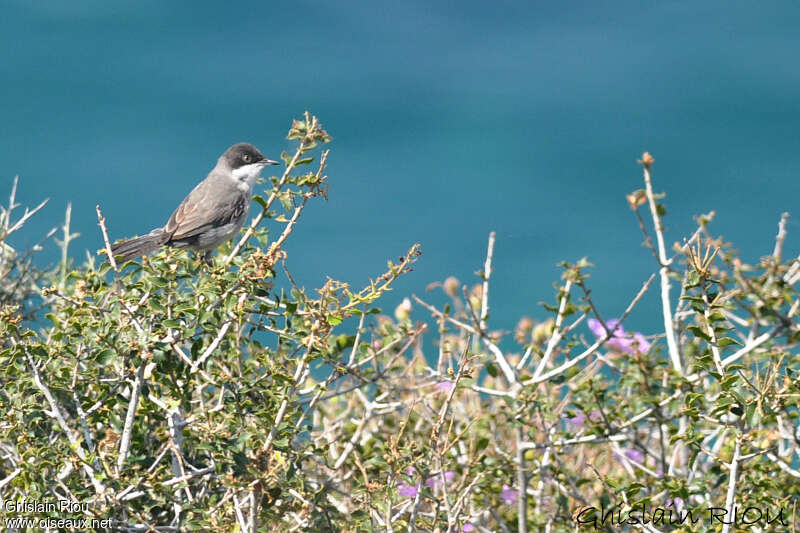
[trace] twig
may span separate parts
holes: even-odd
[[[513,385],[518,382],[513,369],[510,365],[502,352],[488,337],[482,336],[483,343],[489,350],[494,355],[495,359],[509,384]]]
[[[3,226],[7,233],[10,223],[11,215],[14,209],[20,205],[15,202],[17,189],[18,189],[19,176],[18,175],[14,177],[9,198],[9,202],[7,211],[5,213],[5,218],[3,222]]]
[[[778,226],[778,232],[776,236],[776,240],[775,245],[773,252],[773,256],[776,260],[777,263],[780,263],[782,255],[783,247],[787,234],[786,227],[789,216],[789,212],[784,212],[781,216]]]
[[[722,360],[722,366],[725,367],[741,358],[769,340],[773,338],[785,328],[782,324],[769,331],[764,333],[750,342],[733,354]]]
[[[293,396],[295,391],[300,384],[305,373],[306,362],[311,353],[314,343],[315,336],[312,332],[307,342],[306,349],[298,364],[293,377],[293,382],[283,399],[276,414],[275,420],[272,427],[269,432],[262,447],[263,450],[268,451],[271,447],[273,441],[284,416],[289,403],[289,398]]]
[[[670,357],[674,370],[682,375],[682,366],[673,321],[669,294],[670,288],[668,262],[664,240],[663,229],[654,195],[651,181],[650,166],[653,160],[649,154],[645,153],[641,160],[644,170],[644,178],[646,189],[646,193],[655,229],[658,249],[658,258],[660,265],[659,273],[661,278],[662,311],[667,342]]]
[[[767,457],[773,462],[782,470],[793,477],[800,478],[800,471],[791,468],[785,464],[783,460],[773,454],[774,453],[767,452]]]
[[[290,176],[290,172],[294,169],[301,155],[305,153],[308,149],[304,141],[298,148],[285,170],[281,178],[275,186],[261,211],[254,218],[244,234],[231,251],[229,255],[224,259],[223,263],[226,267],[240,251],[244,245],[264,218],[268,212],[269,208],[275,200]],[[322,153],[319,168],[317,172],[317,177],[320,178],[325,168],[327,158],[329,151],[327,150]]]
[[[528,477],[526,471],[525,449],[522,446],[524,439],[524,424],[519,424],[516,429],[517,465],[517,474],[518,496],[517,500],[518,522],[518,533],[527,533],[527,493]]]
[[[612,337],[613,332],[607,332],[605,336],[599,339],[583,352],[574,358],[553,369],[550,371],[537,377],[533,377],[523,382],[522,385],[526,386],[544,382],[572,367],[593,353],[608,340]],[[618,323],[621,325],[648,289],[655,276],[651,275],[628,306],[620,318]]]
[[[89,477],[98,495],[105,493],[106,489],[104,485],[99,481],[95,475],[95,470],[88,461],[88,457],[80,441],[76,436],[75,432],[69,427],[58,404],[48,388],[43,381],[38,368],[32,356],[25,349],[27,360],[33,374],[35,384],[45,397],[50,407],[50,416],[56,420],[70,443],[72,448],[81,460],[83,469]]]
[[[569,298],[572,282],[571,280],[567,280],[565,284],[554,327],[546,348],[545,352],[534,373],[534,377],[540,376],[548,363],[555,347],[562,338],[562,333],[560,329],[562,325],[567,302]],[[532,351],[532,343],[525,355],[520,361],[520,365],[523,365]]]
[[[133,425],[143,382],[144,376],[145,365],[143,361],[139,366],[132,386],[130,398],[124,426],[120,442],[119,456],[117,462],[117,468],[121,469],[127,458],[129,452]]]
[[[240,527],[242,532],[245,532],[249,530],[243,514],[241,510],[241,506],[242,504],[236,494],[234,493],[233,497],[235,513],[239,522]]]
[[[479,335],[478,331],[470,325],[444,314],[433,306],[422,300],[412,293],[412,298],[418,303],[430,311],[434,315],[443,319],[468,333],[475,335]]]
[[[413,533],[416,531],[415,526],[421,500],[422,494],[422,490],[418,490],[414,498],[409,518],[407,532],[409,533]]]
[[[629,440],[630,436],[628,434],[618,433],[611,435],[587,435],[580,437],[551,442],[530,442],[532,441],[523,442],[521,446],[523,450],[534,449],[547,449],[553,447],[564,447],[589,443],[610,442]]]
[[[480,336],[486,347],[493,354],[498,365],[509,383],[514,384],[517,380],[513,369],[508,362],[500,349],[484,334],[474,327],[444,314],[433,306],[425,302],[415,295],[411,294],[413,299],[436,316],[440,317],[462,329],[468,333]]]
[[[65,215],[65,221],[63,227],[63,241],[59,242],[56,238],[56,242],[60,245],[62,254],[60,263],[59,288],[63,290],[67,272],[67,264],[69,259],[68,252],[70,242],[80,234],[70,232],[71,214],[71,203],[68,202]]]
[[[492,231],[489,235],[486,259],[485,262],[483,275],[482,296],[480,319],[480,329],[482,332],[486,332],[488,313],[489,315],[489,282],[492,272],[492,266],[494,243],[495,245],[496,232]]]
[[[655,407],[650,407],[630,418],[616,428],[618,432],[610,435],[598,435],[596,434],[553,442],[524,442],[522,445],[524,449],[540,449],[552,447],[561,447],[592,442],[617,441],[627,440],[630,436],[620,431],[631,426],[650,415],[657,408]],[[683,390],[679,390],[658,402],[656,407],[662,407],[684,394]]]
[[[357,443],[361,437],[367,423],[371,419],[375,403],[368,400],[360,389],[356,389],[356,393],[365,405],[365,411],[360,421],[358,426],[346,444],[343,451],[336,461],[333,467],[333,471],[338,471],[355,448]]]
[[[222,326],[214,339],[199,358],[191,364],[191,372],[195,374],[199,368],[212,354],[216,350],[233,322],[233,319],[228,319]],[[242,298],[243,294],[240,298],[240,301]]]
[[[272,252],[279,250],[282,245],[286,240],[293,230],[296,223],[299,217],[307,203],[308,199],[314,194],[311,193],[304,194],[302,202],[295,209],[293,215],[285,227],[280,237],[270,245],[269,250]]]
[[[22,217],[12,226],[10,224],[11,214],[14,208],[18,206],[15,202],[15,198],[18,181],[18,176],[16,176],[12,187],[12,191],[10,196],[9,207],[5,214],[4,226],[4,230],[2,234],[0,234],[0,243],[7,239],[10,235],[22,228],[27,221],[48,203],[49,198],[42,201],[38,206],[31,210],[27,207]]]
[[[102,214],[99,204],[95,206],[98,219],[99,226],[100,226],[104,241],[106,254],[108,258],[110,264],[115,272],[119,271],[113,254],[111,250],[111,247],[105,223],[105,219]]]
[[[1,480],[0,481],[0,489],[1,491],[3,487],[9,483],[21,473],[21,469],[17,468],[7,476]]]
[[[741,452],[740,436],[736,435],[733,456],[729,465],[729,481],[725,505],[726,515],[731,522],[724,522],[721,533],[729,533],[731,524],[733,523],[735,497],[738,468]]]
[[[712,353],[712,357],[718,373],[724,376],[724,369],[722,363],[720,350],[717,342],[718,342],[711,318],[711,306],[712,302],[709,301],[705,278],[701,282],[702,298],[703,304],[703,314],[706,326],[706,331],[710,339],[709,343]]]
[[[332,372],[326,379],[323,385],[319,388],[314,396],[311,400],[306,408],[301,414],[295,424],[295,429],[299,430],[305,418],[314,408],[316,404],[330,385],[338,376],[337,372]],[[361,335],[366,316],[366,309],[363,309],[360,317],[356,335],[346,368],[347,370],[351,370],[355,367],[357,351],[360,345]],[[298,391],[300,395],[304,394],[304,391]],[[363,386],[367,384],[360,384]]]

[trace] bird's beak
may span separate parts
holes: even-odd
[[[272,165],[279,165],[280,163],[276,161],[267,159],[265,159],[261,161],[261,164],[265,166]]]

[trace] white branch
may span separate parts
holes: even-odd
[[[730,474],[725,506],[726,512],[726,517],[728,521],[724,523],[721,533],[729,533],[731,524],[733,523],[735,496],[739,461],[741,452],[740,439],[738,435],[733,438],[735,438],[735,445],[733,455],[729,467]]]
[[[489,281],[491,276],[492,270],[493,251],[496,237],[496,233],[492,231],[489,236],[487,251],[483,274],[482,299],[480,317],[480,327],[481,331],[485,331],[487,326],[487,320],[489,312],[489,305],[488,301],[489,295]]]
[[[88,462],[88,457],[81,443],[74,432],[68,425],[60,409],[58,404],[48,388],[44,383],[35,362],[30,354],[26,354],[28,362],[34,377],[34,381],[36,385],[45,397],[50,407],[50,416],[54,418],[65,434],[70,443],[72,448],[81,460],[83,469],[89,477],[95,489],[98,494],[103,494],[107,488],[96,478],[94,469]]]
[[[650,154],[645,154],[643,161],[646,194],[654,224],[657,241],[658,253],[660,267],[659,272],[661,280],[662,311],[666,338],[670,357],[673,367],[678,373],[682,374],[682,368],[678,346],[674,329],[670,299],[670,283],[668,273],[668,262],[664,240],[662,224],[658,212],[651,181],[648,158]]]
[[[130,398],[123,431],[120,441],[120,448],[117,463],[118,469],[121,469],[127,458],[129,452],[133,425],[135,418],[135,413],[137,409],[144,376],[145,363],[142,361],[136,374],[131,390]]]

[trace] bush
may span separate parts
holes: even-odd
[[[661,221],[664,211],[651,187],[649,154],[642,158],[646,187],[627,196],[658,268],[619,317],[608,316],[590,296],[587,260],[565,265],[553,299],[534,319],[522,317],[512,335],[488,326],[494,234],[478,282],[469,288],[452,277],[435,285],[439,307],[413,295],[386,317],[376,305],[397,278],[410,271],[420,252],[416,245],[359,291],[332,279],[313,293],[295,285],[282,250],[310,200],[327,195],[325,131],[308,113],[288,133],[299,144],[294,155],[283,154],[286,170],[257,201],[262,208],[239,241],[225,246],[209,268],[185,252],[167,249],[140,262],[89,261],[71,270],[69,216],[63,227],[62,260],[56,270],[42,271],[4,242],[12,229],[10,209],[4,211],[0,322],[0,428],[0,498],[18,505],[4,516],[73,521],[62,527],[80,529],[79,519],[109,520],[82,525],[127,531],[573,531],[577,528],[667,530],[730,529],[734,508],[738,525],[756,519],[763,529],[789,527],[798,497],[798,400],[797,311],[800,262],[781,258],[787,217],[782,217],[774,253],[749,266],[708,229],[714,213],[699,217],[697,232],[667,253]],[[622,324],[645,292],[659,281],[663,304],[663,334],[626,333]],[[282,224],[280,235],[271,236],[263,219]],[[56,507],[26,508],[24,502],[56,503]],[[645,205],[654,224],[651,231],[640,213]],[[421,308],[431,315],[428,321],[411,320]],[[57,501],[76,503],[65,511]]]

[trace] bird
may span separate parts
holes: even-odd
[[[164,226],[154,229],[146,235],[117,242],[111,246],[111,252],[120,264],[146,255],[162,247],[171,247],[199,252],[203,260],[209,265],[214,249],[238,234],[249,214],[253,188],[264,167],[280,163],[265,157],[260,150],[250,143],[242,142],[229,147],[218,159],[216,164],[205,179],[195,186],[172,214]]]

